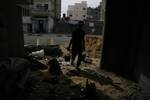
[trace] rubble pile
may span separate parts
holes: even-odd
[[[53,59],[48,62],[49,66],[49,72],[52,74],[57,76],[60,75],[61,69],[60,68],[59,61],[58,63],[57,59]]]
[[[16,96],[21,96],[17,99],[14,100],[144,100],[142,94],[138,85],[131,81],[125,79],[113,73],[102,70],[97,70],[90,66],[97,66],[93,64],[98,62],[90,58],[95,57],[96,59],[96,50],[96,46],[100,47],[98,46],[102,44],[94,43],[99,41],[98,38],[93,40],[96,37],[91,37],[87,40],[88,42],[93,41],[89,45],[87,49],[95,48],[89,57],[85,57],[85,61],[80,66],[81,70],[79,71],[73,66],[70,63],[70,55],[64,47],[62,52],[62,47],[56,46],[48,46],[48,48],[44,47],[31,46],[25,47],[26,53],[28,54],[24,59],[20,58],[14,58],[0,59],[0,100],[10,100]],[[7,96],[5,99],[3,95]],[[41,52],[42,48],[44,50]],[[32,56],[29,54],[34,54]],[[20,92],[20,90],[25,92]],[[143,99],[136,99],[141,98]]]
[[[34,52],[43,50],[44,52],[45,57],[46,55],[49,56],[62,56],[62,54],[63,54],[59,45],[50,45],[44,46],[40,45],[42,46],[30,45],[26,45],[28,46],[25,46],[24,50],[25,48],[25,52],[27,56],[32,53]]]
[[[0,71],[1,71],[0,85],[1,87],[0,93],[6,95],[6,94],[11,97],[10,95],[14,95],[14,93],[18,93],[20,91],[14,92],[16,87],[24,88],[23,89],[25,94],[26,94],[28,95],[22,96],[23,94],[18,94],[17,96],[19,95],[21,99],[14,99],[17,100],[94,100],[141,100],[139,99],[130,99],[128,98],[133,98],[142,97],[140,91],[137,91],[138,86],[134,83],[123,78],[113,73],[101,70],[102,71],[97,71],[87,66],[88,67],[81,66],[81,70],[77,71],[74,66],[65,66],[61,65],[55,58],[53,59],[48,59],[47,63],[40,63],[40,60],[37,59],[38,62],[33,62],[29,60],[19,59],[13,59],[5,60],[1,61]],[[33,66],[37,68],[38,64],[44,67],[43,65],[48,66],[44,68],[41,67],[35,70],[31,70]],[[31,63],[37,63],[32,65]],[[30,70],[28,74],[28,72],[29,68]],[[7,99],[11,100],[11,98]],[[4,75],[1,74],[6,74]]]
[[[29,74],[30,65],[29,61],[26,60],[22,58],[15,58],[17,57],[13,58],[12,57],[8,58],[0,58],[0,100],[12,100],[12,98],[17,98],[17,95],[15,94],[20,94],[20,93],[24,87],[25,84]]]
[[[45,62],[45,64],[40,62],[42,60],[38,60],[33,57],[26,57],[26,58],[30,63],[30,70],[32,71],[39,70],[43,70],[48,68],[48,66],[47,66]],[[45,58],[44,61],[46,60]]]
[[[43,71],[42,70],[35,73],[35,71],[33,74],[38,76],[35,77],[39,77],[39,81],[38,81],[32,85],[31,84],[33,90],[32,91],[30,94],[30,100],[93,100],[94,97],[94,100],[131,100],[129,99],[121,99],[124,98],[129,98],[129,96],[134,95],[135,97],[136,93],[133,91],[136,91],[136,87],[139,87],[134,83],[118,76],[116,74],[105,71],[97,71],[87,67],[82,67],[80,72],[77,71],[74,67],[68,66],[61,66],[60,64],[60,66],[62,73],[58,75],[57,74],[57,78],[55,77],[56,75],[50,74],[52,73],[47,70]]]

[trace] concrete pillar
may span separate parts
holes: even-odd
[[[11,0],[3,0],[0,4],[0,20],[2,24],[0,27],[0,57],[16,56],[21,57],[19,56],[23,56],[24,52],[23,46],[24,46],[23,30],[22,27],[22,17],[21,8],[14,3],[17,3],[13,0],[9,1]]]
[[[32,23],[32,33],[35,33],[35,24],[33,20]]]
[[[54,19],[50,17],[48,17],[48,32],[52,32],[52,31],[54,27]]]
[[[143,88],[148,95],[150,92],[150,40],[150,12],[149,14],[150,8],[149,3],[144,1],[138,0],[126,0],[122,1],[118,0],[111,1],[113,0],[107,0],[106,5],[106,23],[104,40],[103,51],[102,55],[101,68],[110,70],[118,73],[122,75],[127,78],[132,79],[138,82]]]
[[[137,60],[135,72],[136,78],[137,78],[139,83],[140,83],[141,87],[143,87],[145,93],[149,95],[149,98],[146,100],[149,100],[150,98],[150,15],[149,10],[150,12],[150,7],[148,3],[148,2],[143,1],[138,5],[142,6],[140,8],[142,12],[141,15],[141,32],[139,42],[138,52],[137,56]]]
[[[103,47],[102,60],[101,67],[104,68],[111,70],[123,75],[128,78],[133,78],[130,76],[132,76],[134,69],[134,68],[136,61],[136,55],[137,51],[136,49],[138,44],[139,32],[139,19],[140,19],[137,11],[136,4],[135,4],[136,0],[127,0],[123,1],[117,0],[113,1],[111,0],[107,0],[106,5],[106,19],[105,28],[104,43]],[[134,4],[135,6],[133,7]]]

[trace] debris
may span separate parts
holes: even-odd
[[[52,74],[57,76],[58,74],[59,76],[61,71],[59,63],[57,60],[58,59],[53,59],[48,62],[50,69],[49,67],[49,72]]]
[[[44,79],[43,82],[46,82],[52,84],[56,84],[58,82],[58,78],[56,77],[52,77],[48,79]]]
[[[88,57],[85,57],[85,58],[84,62],[87,63],[92,64],[92,59]]]
[[[64,61],[66,60],[62,57],[58,57],[57,60],[60,64]]]
[[[29,69],[29,65],[30,65],[28,61],[22,58],[12,57],[14,58],[10,58],[2,59],[0,61],[0,99],[4,98],[6,98],[3,100],[10,100],[10,97],[11,99],[13,95],[12,95],[15,91],[15,89],[21,90],[23,89],[29,74],[28,74],[30,70]],[[19,92],[18,90],[17,92]],[[1,97],[2,95],[2,98]],[[6,97],[3,97],[4,96]]]
[[[56,56],[54,57],[58,56],[60,57],[61,55],[62,57],[62,52],[59,45],[46,45],[48,46],[41,45],[43,46],[39,45],[41,46],[31,45],[26,45],[24,49],[25,49],[25,51],[26,55],[31,54],[33,53],[31,52],[41,51],[39,50],[44,50],[44,55],[47,56]]]
[[[31,56],[32,56],[36,58],[43,58],[44,56],[44,49],[41,49],[43,50],[33,52],[30,54],[28,55]]]
[[[81,86],[77,84],[72,84],[71,83],[70,88],[75,88],[75,89]]]
[[[92,96],[96,94],[96,88],[95,83],[90,82],[90,84],[88,79],[87,78],[86,85],[86,90],[87,96]]]
[[[69,66],[70,64],[70,62],[68,61],[64,61],[66,60],[62,57],[58,57],[60,58],[57,58],[57,60],[59,63],[60,64],[64,66]]]
[[[65,57],[65,61],[69,62],[70,60],[70,55],[65,55],[64,59]]]
[[[76,70],[70,70],[70,71],[66,73],[66,75],[71,76],[79,76],[81,74]]]
[[[70,62],[63,61],[61,64],[64,66],[70,66]]]
[[[35,59],[31,57],[26,58],[30,61],[30,69],[33,70],[43,70],[48,68],[49,67],[45,65]]]

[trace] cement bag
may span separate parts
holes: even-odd
[[[38,57],[42,57],[40,58],[44,57],[45,53],[44,55],[44,49],[43,49],[39,51],[32,52],[30,56]]]

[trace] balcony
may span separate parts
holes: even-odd
[[[34,9],[32,8],[30,13],[32,17],[33,16],[49,16],[53,17],[54,16],[54,12],[46,9]]]

